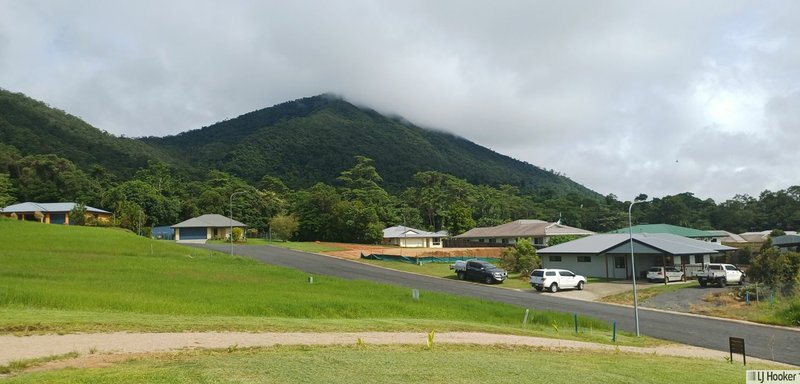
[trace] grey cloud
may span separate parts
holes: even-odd
[[[797,135],[800,52],[791,48],[798,29],[795,19],[800,5],[790,1],[745,2],[741,1],[602,1],[505,1],[501,2],[427,1],[387,2],[359,1],[311,2],[212,1],[60,2],[11,0],[0,4],[0,87],[26,93],[79,116],[102,129],[129,136],[173,134],[292,99],[327,92],[339,93],[355,103],[402,116],[419,125],[455,133],[502,153],[565,174],[603,194],[613,193],[625,200],[643,192],[652,196],[689,191],[721,201],[738,193],[756,194],[765,188],[779,189],[798,183],[798,173],[791,168],[775,168],[775,164],[789,163]]]

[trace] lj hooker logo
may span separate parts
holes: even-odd
[[[746,383],[749,384],[774,383],[796,383],[800,384],[800,370],[748,370],[746,373]]]

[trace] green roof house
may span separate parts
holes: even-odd
[[[644,224],[632,226],[630,231],[628,227],[609,232],[613,234],[628,234],[632,229],[632,233],[636,234],[647,233],[652,234],[665,233],[700,240],[715,242],[720,242],[720,239],[725,236],[720,233],[673,225],[667,224]]]

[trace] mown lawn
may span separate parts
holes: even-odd
[[[453,279],[457,279],[455,272],[449,269],[449,263],[428,263],[419,265],[415,264],[392,261],[374,260],[360,259],[359,261],[374,265],[380,266],[386,268],[417,273],[425,275]],[[526,275],[524,279],[520,277],[520,274],[512,274],[510,273],[505,281],[497,286],[505,288],[524,289],[530,289],[529,280]]]
[[[301,251],[316,253],[347,250],[347,248],[331,245],[326,243],[306,242],[274,241],[269,241],[265,239],[257,238],[251,238],[244,242],[238,242],[234,243],[235,246],[244,245],[252,246],[261,245],[261,246],[266,245]],[[209,240],[208,244],[228,244],[230,243],[222,240]]]
[[[308,330],[352,331],[365,330],[393,330],[435,331],[475,330],[588,340],[610,343],[610,325],[581,315],[581,329],[592,329],[591,333],[557,332],[572,327],[572,314],[533,311],[530,324],[522,328],[523,307],[423,291],[419,301],[412,300],[409,289],[363,281],[352,281],[316,275],[313,284],[308,283],[308,275],[296,270],[263,264],[253,260],[142,238],[117,229],[62,226],[0,220],[0,242],[3,246],[0,256],[0,332],[27,333],[129,330],[133,331],[230,330],[273,331]],[[617,341],[623,344],[642,345],[654,343],[652,339],[631,337],[620,333]]]
[[[780,369],[774,366],[751,362],[745,367],[739,362],[732,364],[726,362],[723,353],[715,360],[607,352],[579,351],[555,351],[531,347],[434,345],[432,350],[419,346],[356,346],[349,346],[284,346],[240,350],[233,346],[224,350],[174,353],[143,357],[101,368],[68,369],[20,374],[6,379],[6,383],[119,383],[142,382],[177,383],[200,382],[229,383],[437,383],[447,384],[466,383],[512,383],[539,382],[572,384],[581,382],[604,383],[729,383],[745,382],[746,369]]]

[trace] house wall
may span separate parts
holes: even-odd
[[[630,261],[630,254],[610,254],[564,254],[560,255],[550,254],[540,254],[543,268],[567,269],[579,274],[589,277],[596,277],[618,279],[626,279],[630,278],[631,268]],[[639,277],[643,271],[647,271],[651,267],[661,265],[662,255],[650,254],[635,254],[635,260],[636,276]],[[625,268],[616,268],[616,257],[621,257],[624,262]],[[578,261],[579,257],[589,257],[590,262]],[[550,256],[560,257],[562,261],[551,261]]]
[[[435,241],[434,238],[390,238],[384,240],[384,243],[401,247],[416,248],[443,248],[443,243],[440,238],[437,238],[438,241]]]

